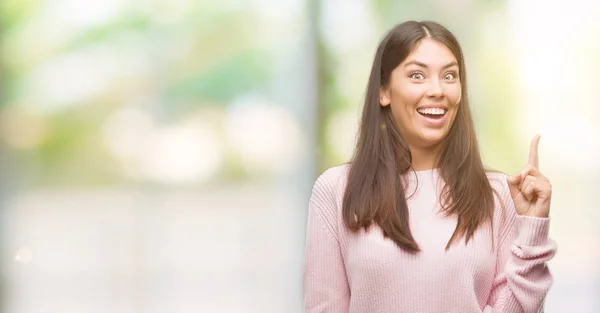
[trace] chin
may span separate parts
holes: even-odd
[[[431,132],[429,133],[425,133],[420,136],[422,138],[420,138],[423,144],[423,146],[427,147],[431,147],[440,144],[447,137],[447,133],[441,132]]]

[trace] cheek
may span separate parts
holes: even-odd
[[[411,111],[417,106],[420,100],[425,94],[424,88],[419,88],[412,86],[414,87],[405,88],[397,93],[397,99],[396,103],[400,106],[404,107],[404,109]]]
[[[461,98],[461,89],[460,85],[458,86],[454,86],[450,88],[446,91],[446,94],[448,98],[450,106],[451,105],[456,105],[460,102]]]

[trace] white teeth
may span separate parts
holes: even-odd
[[[445,110],[441,108],[425,108],[423,109],[419,109],[417,110],[419,113],[433,115],[443,115],[445,112]]]

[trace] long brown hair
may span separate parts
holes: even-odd
[[[462,86],[461,99],[455,120],[441,146],[436,163],[440,173],[440,177],[445,183],[440,200],[443,210],[448,216],[453,215],[457,216],[457,226],[447,245],[446,250],[455,242],[464,236],[466,244],[472,237],[478,226],[492,218],[494,201],[492,188],[486,175],[486,171],[482,163],[468,101],[466,70],[462,51],[458,42],[452,33],[437,23],[428,21],[424,22],[408,21],[394,27],[382,40],[377,50],[368,82],[356,148],[350,166],[348,181],[343,201],[343,217],[345,225],[352,231],[356,232],[375,223],[382,229],[384,235],[392,240],[403,250],[413,253],[419,252],[420,249],[411,232],[409,225],[409,215],[404,187],[400,176],[411,170],[412,158],[409,147],[398,128],[392,116],[390,106],[381,106],[379,102],[380,88],[389,85],[391,72],[404,60],[419,41],[427,37],[443,43],[449,48],[457,60],[459,67],[459,78]]]

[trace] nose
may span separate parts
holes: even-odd
[[[429,88],[427,92],[427,96],[429,97],[438,98],[443,96],[444,92],[441,83],[439,79],[431,79],[429,84]]]

